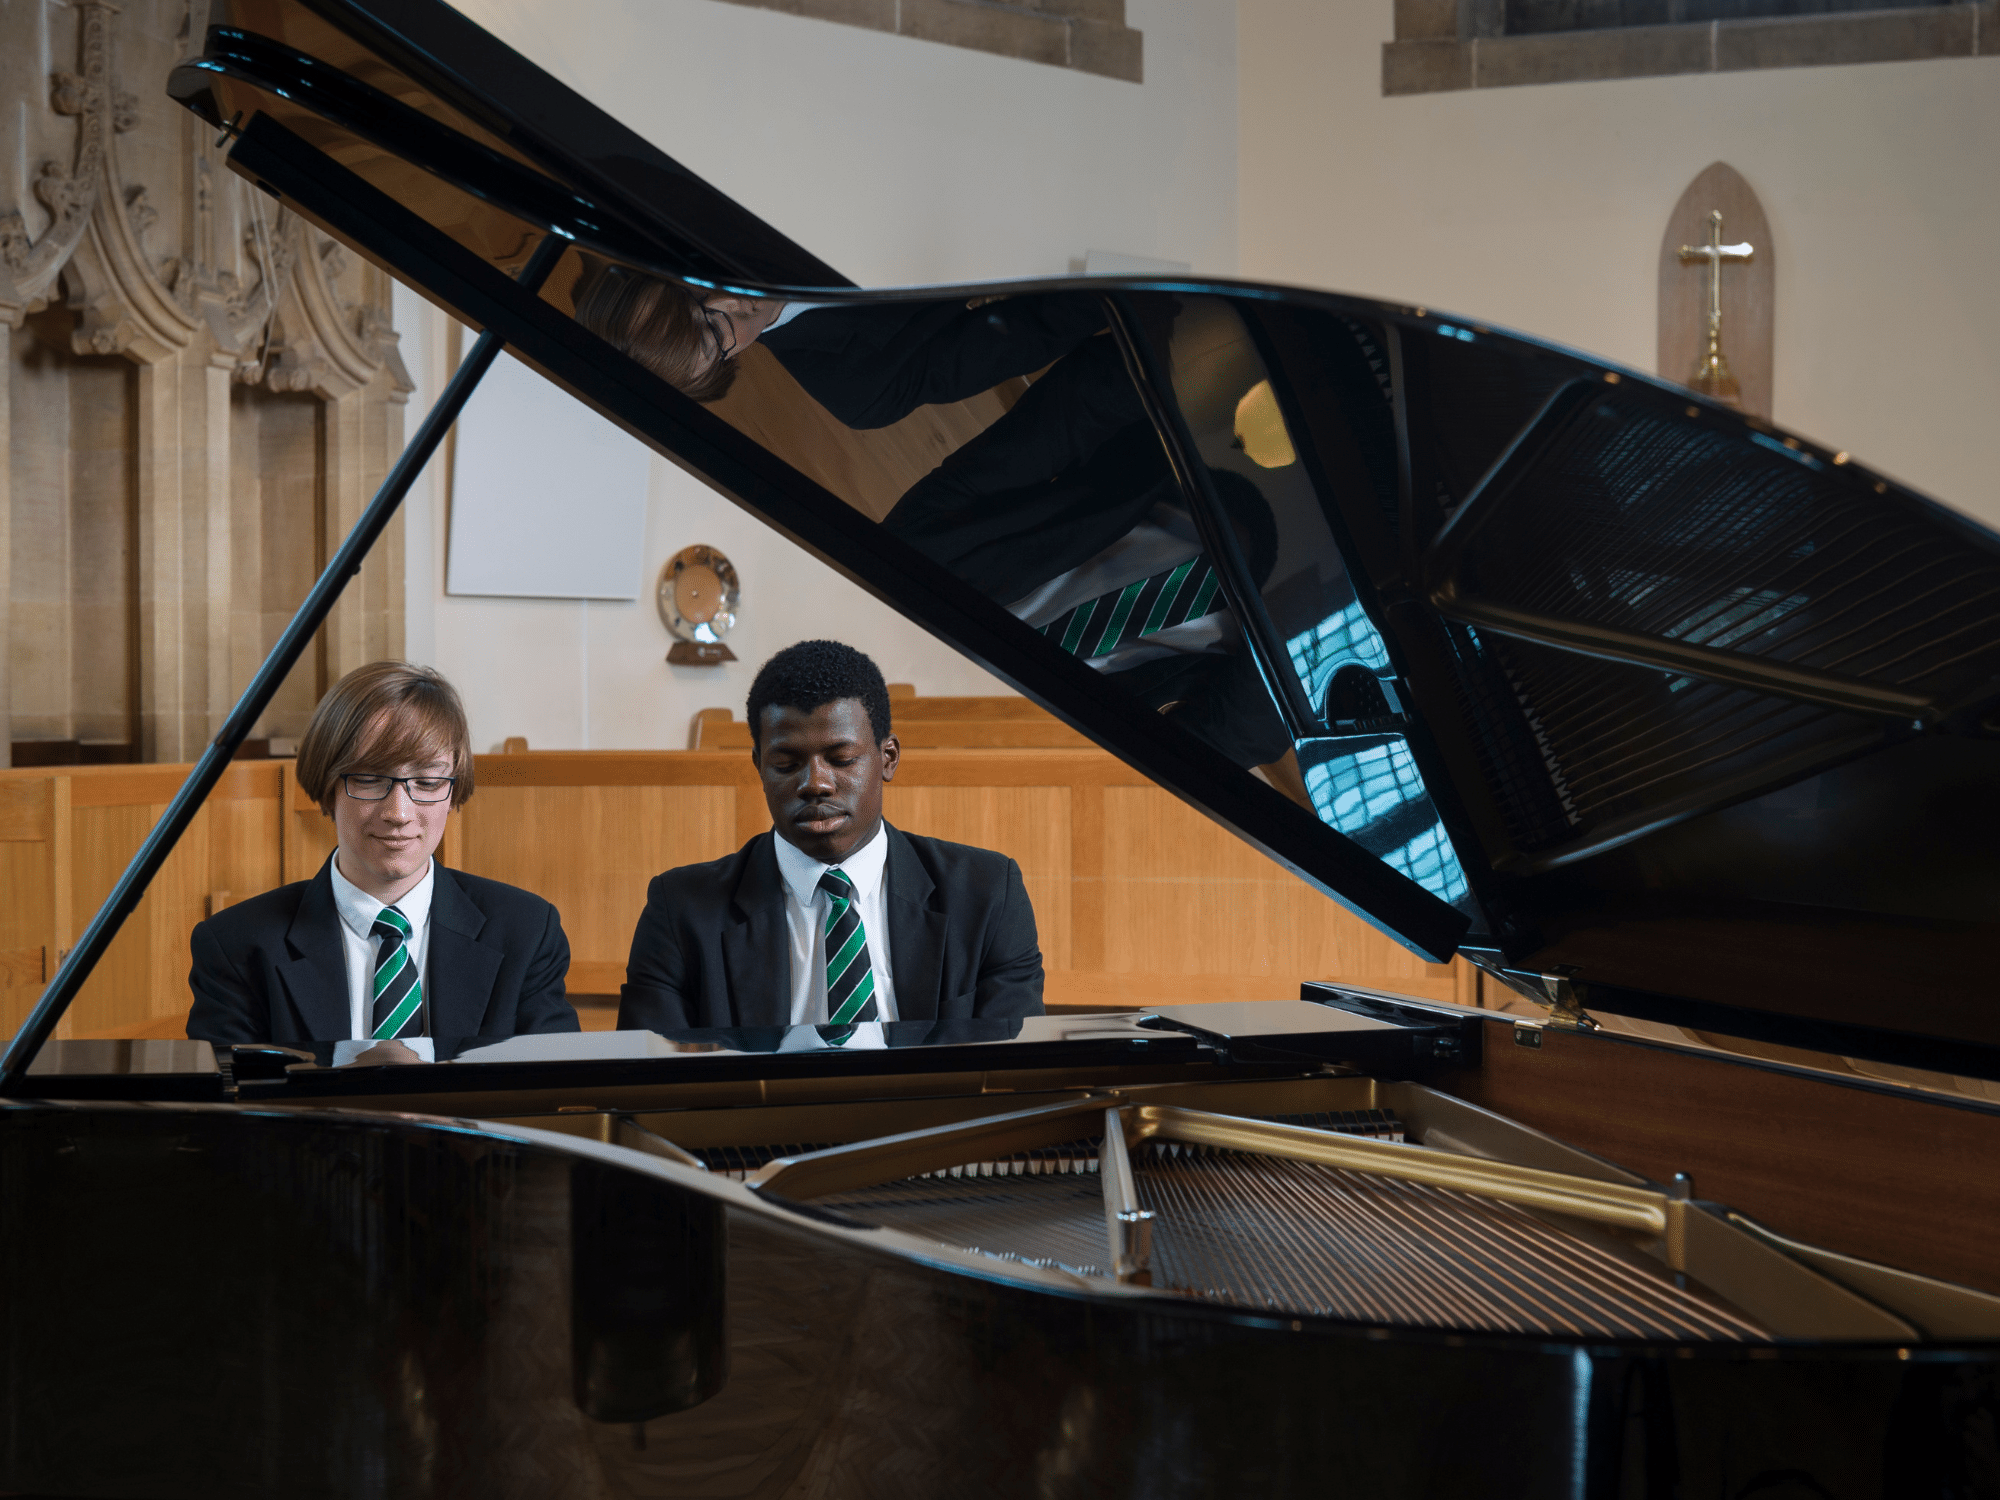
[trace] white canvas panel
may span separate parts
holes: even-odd
[[[448,548],[446,592],[457,595],[633,600],[644,590],[643,555],[651,451],[511,357],[503,354],[480,384],[457,422]]]

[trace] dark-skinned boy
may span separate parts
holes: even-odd
[[[774,827],[723,860],[673,869],[653,879],[635,932],[619,1014],[619,1028],[656,1030],[1017,1017],[1042,1013],[1043,972],[1033,913],[1016,863],[1000,853],[904,833],[882,820],[883,787],[895,774],[900,757],[881,674],[865,656],[837,642],[804,642],[774,656],[757,675],[748,704],[753,753]]]

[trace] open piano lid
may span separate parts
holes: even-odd
[[[1628,1015],[1945,1071],[2000,1076],[2000,1020],[1987,958],[2000,916],[2000,545],[1992,534],[1850,459],[1632,371],[1420,307],[1198,278],[1059,281],[865,293],[437,0],[226,0],[198,58],[175,72],[175,96],[233,137],[231,166],[554,381],[1260,849],[1433,961],[1460,949],[1519,989]],[[604,282],[649,276],[821,305],[793,322],[792,352],[750,349],[728,396],[702,406],[576,322],[576,300]],[[831,377],[807,328],[918,328],[992,378],[972,391],[921,380],[899,405],[850,364]],[[549,231],[572,243],[538,293],[511,280]],[[1194,571],[1182,580],[1109,565],[1149,547],[1168,562],[1177,543]],[[894,437],[912,432],[932,445],[914,468]]]

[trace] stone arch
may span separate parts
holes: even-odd
[[[148,29],[147,16],[97,0],[80,0],[67,10],[20,6],[0,17],[0,94],[47,97],[47,110],[14,115],[0,139],[34,185],[34,203],[0,207],[0,432],[13,456],[0,470],[0,528],[15,566],[0,578],[0,758],[11,759],[15,675],[46,671],[52,630],[74,642],[109,606],[71,585],[60,607],[17,608],[10,579],[38,565],[14,546],[17,515],[25,543],[58,535],[72,565],[80,547],[103,547],[107,504],[127,515],[124,552],[68,568],[99,587],[117,576],[130,690],[123,754],[135,760],[190,760],[211,737],[307,586],[293,538],[308,537],[315,563],[352,522],[400,449],[409,378],[396,351],[388,279],[230,175],[211,133],[164,95],[165,75],[185,49],[186,36]],[[398,527],[376,549],[284,701],[290,706],[253,734],[284,739],[327,682],[364,660],[402,653],[402,546]],[[132,366],[119,460],[81,466],[52,447],[54,428],[12,430],[12,412],[31,413],[61,394],[23,383],[53,379],[46,345],[62,336],[66,316],[70,379],[104,382],[101,360],[117,357]],[[77,714],[39,712],[21,725],[28,753],[53,759],[82,755]],[[60,26],[75,24],[74,66],[37,80],[22,71],[43,55],[64,56]],[[79,510],[76,475],[99,487]],[[116,736],[100,734],[102,758],[115,754]]]

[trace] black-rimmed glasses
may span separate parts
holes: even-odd
[[[355,800],[370,801],[387,800],[396,784],[402,785],[412,803],[431,804],[450,800],[456,778],[449,776],[394,777],[369,773],[346,773],[340,777],[347,795]]]
[[[733,320],[719,310],[705,305],[702,311],[717,350],[718,362],[725,362],[732,357],[736,349]]]

